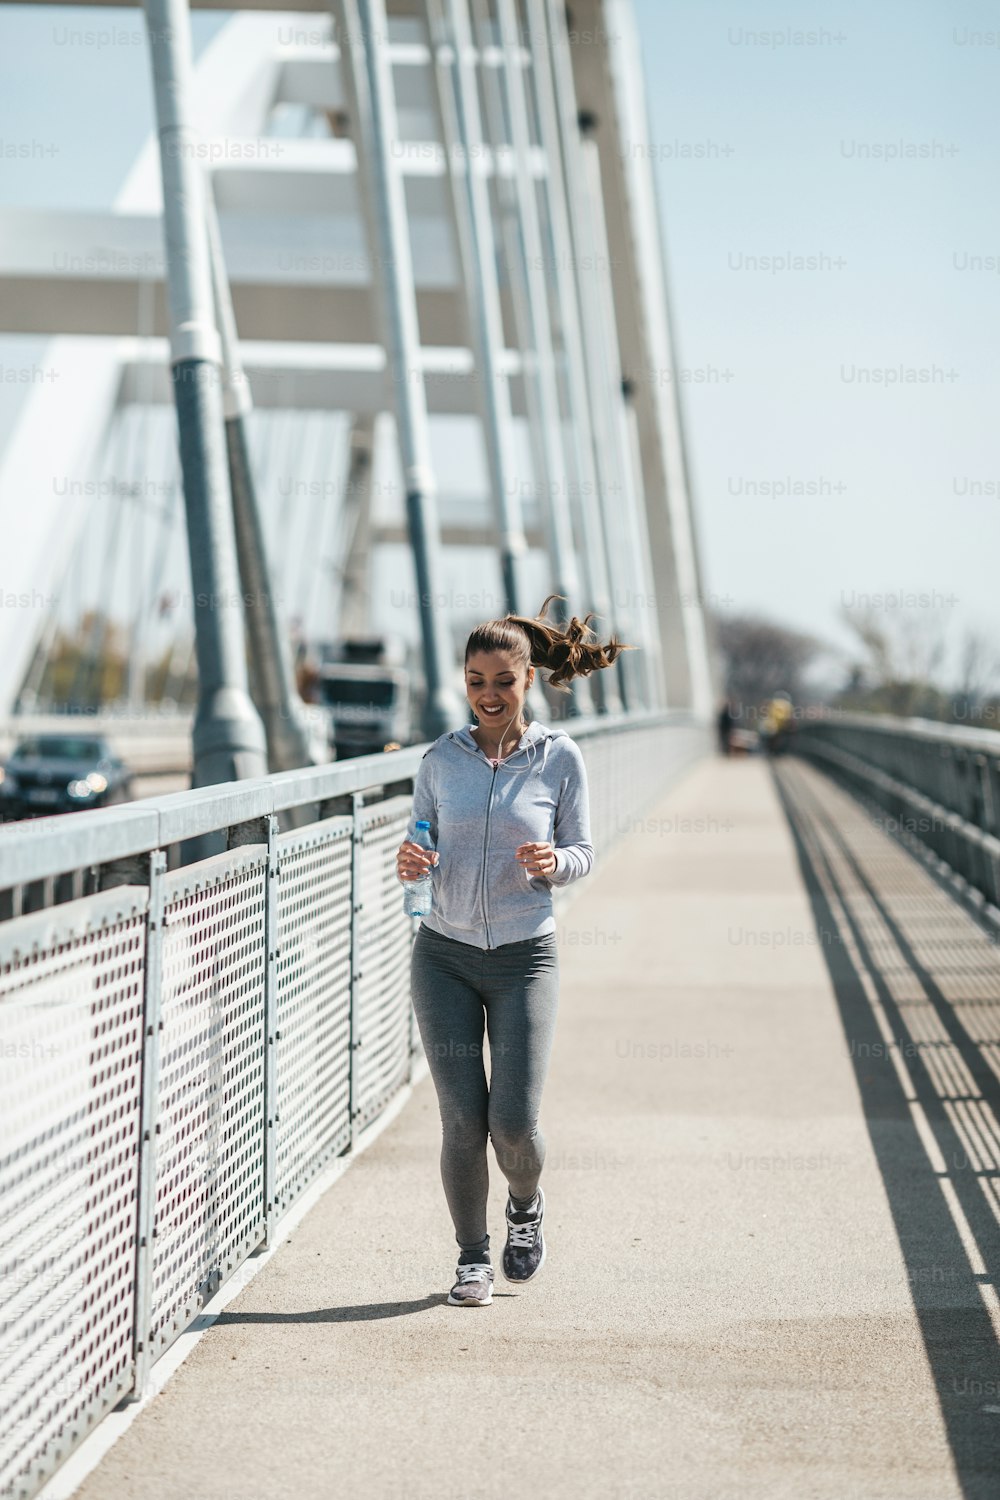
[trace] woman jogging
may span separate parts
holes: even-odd
[[[543,619],[552,595],[534,618],[512,615],[480,625],[470,634],[465,651],[465,691],[477,723],[441,735],[425,753],[418,772],[407,838],[397,851],[397,874],[403,882],[432,872],[433,905],[414,938],[410,993],[439,1103],[443,1132],[440,1170],[460,1252],[450,1305],[485,1306],[492,1301],[493,1276],[487,1227],[488,1136],[509,1187],[506,1242],[501,1263],[504,1278],[519,1285],[532,1279],[544,1263],[544,1196],[539,1184],[545,1146],[536,1124],[557,1016],[558,962],[551,890],[589,874],[593,861],[585,768],[579,748],[564,730],[527,721],[525,701],[537,668],[548,669],[553,687],[612,664],[625,647],[616,638],[601,646],[585,621],[574,618],[563,629]],[[434,853],[413,842],[418,819],[429,822]],[[491,1074],[488,1086],[483,1061],[484,1026],[489,1035]]]

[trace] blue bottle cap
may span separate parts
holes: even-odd
[[[416,823],[416,828],[421,829],[419,828],[429,829],[431,825],[429,821],[425,820],[418,820]]]

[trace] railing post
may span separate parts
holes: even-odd
[[[274,1215],[276,1099],[275,1045],[280,1036],[276,1024],[276,960],[278,956],[277,911],[277,879],[278,871],[276,838],[279,826],[277,816],[263,815],[230,825],[225,832],[227,850],[261,843],[267,847],[264,896],[265,908],[265,952],[262,1032],[264,1043],[264,1091],[263,1106],[264,1128],[262,1140],[262,1195],[264,1222],[264,1234],[255,1249],[262,1250],[273,1242]]]
[[[408,1062],[406,1078],[407,1084],[412,1084],[414,1071],[414,1060],[417,1050],[419,1034],[411,994],[409,1006],[408,1039]],[[416,924],[414,923],[411,930],[411,948],[416,935]]]
[[[358,1133],[358,1105],[357,1054],[364,1041],[358,1030],[358,991],[361,978],[359,943],[363,902],[361,898],[361,859],[363,792],[351,793],[353,825],[352,836],[351,892],[350,949],[349,1047],[350,1051],[349,1088],[350,1147],[353,1151]]]
[[[124,1399],[131,1403],[143,1397],[152,1361],[150,1344],[152,1316],[152,1272],[156,1201],[156,1146],[160,1127],[158,1118],[159,1104],[160,1040],[162,1029],[162,943],[164,904],[164,878],[167,868],[166,852],[155,849],[148,858],[148,898],[143,1001],[143,1045],[141,1067],[137,1221],[133,1314],[133,1387]]]
[[[978,754],[976,758],[976,763],[979,770],[981,805],[982,803],[982,826],[991,834],[997,834],[997,810],[995,804],[990,776],[989,756],[985,754]]]
[[[987,833],[995,837],[998,831],[997,824],[997,810],[991,774],[989,755],[981,754],[976,757],[979,774],[981,793],[982,821],[981,825]],[[991,855],[984,855],[987,879],[993,904],[1000,907],[1000,867],[996,858]]]
[[[265,931],[266,953],[264,988],[264,1027],[265,1049],[264,1076],[264,1141],[263,1190],[265,1229],[262,1245],[266,1249],[273,1244],[277,1216],[276,1205],[277,1170],[276,1155],[278,1117],[277,1108],[277,1044],[281,1036],[278,1026],[277,1001],[277,961],[279,957],[278,899],[280,878],[280,863],[277,843],[278,819],[272,815],[267,820],[267,861],[265,877]]]

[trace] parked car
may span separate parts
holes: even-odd
[[[4,820],[61,813],[109,805],[130,800],[132,795],[131,773],[122,759],[113,753],[107,740],[102,736],[64,733],[32,736],[19,741],[0,772],[0,813]]]

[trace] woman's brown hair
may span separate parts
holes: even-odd
[[[474,628],[466,642],[465,663],[476,653],[508,652],[524,664],[549,670],[548,680],[552,686],[567,692],[569,680],[611,666],[623,650],[636,649],[621,642],[614,636],[602,645],[589,623],[595,616],[589,612],[583,620],[574,616],[563,626],[544,619],[549,603],[562,596],[551,594],[545,600],[535,617],[510,614],[500,619],[486,622]]]

